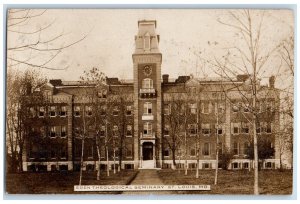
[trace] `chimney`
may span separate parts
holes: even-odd
[[[275,88],[275,76],[271,76],[269,79],[269,87],[271,88]]]
[[[30,82],[29,81],[26,85],[26,94],[29,95],[32,93],[32,86]]]
[[[48,82],[54,86],[61,86],[62,84],[62,80],[60,79],[52,79]]]
[[[237,75],[237,81],[241,81],[245,82],[249,77],[249,75],[248,74],[245,74],[241,75]]]
[[[164,83],[168,83],[169,75],[168,74],[164,74],[163,76],[162,74],[163,82]]]

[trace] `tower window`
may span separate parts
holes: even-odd
[[[145,102],[144,105],[144,115],[152,115],[152,103],[150,102]]]
[[[143,79],[142,84],[142,88],[145,89],[152,89],[153,87],[153,80],[149,78],[145,78],[147,79]]]
[[[151,135],[152,133],[152,123],[147,122],[145,123],[144,124],[144,132],[143,130],[144,135]]]
[[[146,33],[144,37],[144,48],[145,50],[149,50],[150,48],[150,37],[149,33]]]

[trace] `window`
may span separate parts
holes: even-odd
[[[126,144],[125,155],[127,158],[132,158],[133,157],[133,153],[132,148],[133,150],[133,145],[132,144],[128,144],[127,146]]]
[[[87,148],[87,157],[89,158],[93,158],[94,148],[93,150],[93,145],[91,144],[89,144]]]
[[[244,107],[244,111],[245,113],[250,112],[250,105],[249,104],[245,104]]]
[[[43,107],[39,107],[39,117],[44,117],[45,115],[45,108]]]
[[[210,124],[202,124],[202,134],[207,136],[208,135],[211,133]]]
[[[197,133],[197,124],[189,124],[188,126],[189,132],[191,136],[195,136]]]
[[[221,125],[215,124],[216,132],[216,134],[221,135],[223,134],[223,130]]]
[[[145,102],[144,105],[144,115],[152,115],[152,103],[150,102]]]
[[[82,146],[81,148],[81,142],[77,140],[75,144],[75,149],[74,147],[75,151],[74,149],[75,155],[76,159],[77,158],[81,156],[81,150]]]
[[[119,112],[119,107],[118,106],[114,106],[113,110],[113,114],[114,116],[118,116]]]
[[[61,106],[60,116],[63,117],[65,117],[67,114],[67,107],[65,106]]]
[[[256,125],[256,133],[259,134],[261,133],[261,124],[258,122]]]
[[[242,123],[242,127],[241,132],[247,134],[249,134],[249,123]]]
[[[52,138],[56,137],[56,127],[55,126],[51,126],[50,129],[50,137]]]
[[[105,126],[101,126],[100,131],[99,133],[100,137],[104,137],[105,135]]]
[[[190,94],[196,94],[196,87],[189,87],[189,90]]]
[[[194,146],[190,148],[190,156],[192,156],[192,157],[196,156],[196,149],[195,144]]]
[[[74,106],[74,116],[76,117],[80,117],[80,106]]]
[[[32,118],[36,116],[36,112],[34,107],[30,107],[29,110],[30,117],[32,117]]]
[[[223,103],[215,103],[215,114],[220,114],[224,113],[225,109],[225,104]]]
[[[270,134],[271,132],[272,134],[272,127],[271,123],[266,123],[266,133]]]
[[[266,162],[265,164],[265,168],[270,169],[274,166],[275,166],[273,162]]]
[[[256,108],[255,108],[257,113],[260,113],[261,111],[261,104],[258,100],[256,103]]]
[[[66,137],[67,133],[66,128],[66,126],[61,126],[61,137]]]
[[[144,49],[149,50],[150,48],[150,36],[148,32],[147,32],[144,37]]]
[[[44,127],[40,127],[40,135],[43,137],[47,136],[46,135],[46,130],[44,129],[47,129],[43,126]]]
[[[234,146],[233,149],[234,155],[238,155],[239,153],[239,144],[236,142],[234,142]]]
[[[127,105],[126,108],[126,115],[128,116],[132,115],[132,106],[131,105]]]
[[[86,116],[90,116],[88,117],[92,116],[92,107],[90,106],[85,106],[85,112]]]
[[[204,143],[203,146],[203,155],[205,156],[209,156],[210,154],[210,144],[208,143]]]
[[[249,169],[249,162],[244,162],[243,165],[244,170],[245,169]]]
[[[244,150],[243,154],[246,155],[250,154],[249,153],[249,147],[250,149],[249,144],[250,143],[246,142],[244,144]]]
[[[169,104],[165,104],[164,107],[164,115],[170,115],[170,105]]]
[[[170,125],[169,127],[169,125],[165,125],[164,130],[164,136],[169,136]]]
[[[238,112],[239,110],[239,106],[237,104],[233,104],[232,107],[232,111],[234,112]]]
[[[50,155],[51,159],[56,159],[56,151],[52,149],[50,152]]]
[[[106,115],[106,108],[107,110],[106,106],[101,106],[100,113],[103,117],[104,116]]]
[[[274,106],[274,102],[273,101],[270,101],[266,102],[266,111],[270,112],[273,111]]]
[[[203,103],[202,104],[202,113],[207,114],[211,112],[212,105],[211,102],[205,102]]]
[[[211,163],[202,163],[202,168],[205,169],[210,169],[211,167]]]
[[[143,130],[144,134],[145,135],[152,135],[152,123],[147,122],[145,123],[144,124],[144,132]]]
[[[66,146],[62,146],[61,150],[60,151],[60,158],[62,159],[66,159],[67,155],[67,147]]]
[[[238,163],[237,162],[233,162],[235,163],[232,163],[232,168],[234,169],[238,169],[239,167]]]
[[[152,89],[153,87],[153,80],[149,78],[145,78],[147,79],[143,79],[142,84],[142,88],[145,89]]]
[[[217,150],[219,151],[219,155],[223,154],[223,143],[220,142],[217,146]]]
[[[168,147],[165,147],[163,153],[163,154],[165,157],[169,157],[170,156],[170,152]]]
[[[118,127],[119,126],[115,125],[113,127],[113,135],[114,137],[118,137]]]
[[[196,103],[192,103],[191,105],[190,103],[190,113],[192,114],[196,114],[197,112],[197,104]]]
[[[56,115],[56,106],[50,106],[50,117],[55,117]]]
[[[101,158],[105,158],[106,154],[106,150],[104,145],[101,145],[100,148],[100,156]]]
[[[240,130],[240,123],[232,123],[232,130],[233,134],[239,134]]]
[[[127,125],[127,129],[126,134],[127,137],[132,137],[132,125]]]

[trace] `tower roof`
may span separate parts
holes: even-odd
[[[159,50],[158,46],[159,42],[159,37],[156,33],[156,20],[141,20],[139,21],[138,22],[138,33],[135,37],[135,54],[155,53],[160,53]]]

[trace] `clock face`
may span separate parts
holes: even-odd
[[[145,75],[148,76],[152,73],[152,69],[151,66],[147,65],[143,68],[145,69],[143,70]]]

